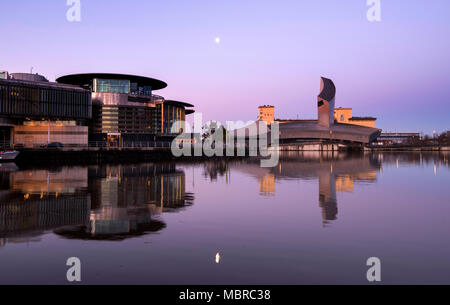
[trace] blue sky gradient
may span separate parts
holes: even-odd
[[[316,97],[319,92],[319,76],[325,76],[333,79],[337,87],[336,107],[353,107],[355,116],[378,116],[377,126],[386,131],[416,131],[428,133],[450,130],[450,0],[381,0],[382,21],[371,23],[365,18],[368,7],[365,0],[228,1],[129,0],[125,1],[82,0],[82,21],[73,23],[66,21],[66,0],[17,0],[0,2],[0,69],[12,72],[28,72],[32,66],[35,72],[45,75],[51,80],[66,74],[89,72],[112,72],[136,74],[162,79],[169,84],[168,88],[155,92],[168,98],[182,100],[195,104],[206,120],[256,120],[258,105],[269,104],[276,106],[276,116],[280,118],[316,118]],[[215,43],[216,36],[221,38],[220,44]]]

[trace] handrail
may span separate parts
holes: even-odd
[[[150,98],[152,102],[153,101],[159,101],[159,100],[163,101],[166,99],[162,96],[152,94],[151,96],[143,94],[131,93],[127,94],[132,97],[133,97]]]

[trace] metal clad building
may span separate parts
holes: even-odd
[[[9,74],[4,71],[0,80],[0,148],[5,148],[13,146],[39,146],[48,144],[52,142],[60,142],[66,145],[87,145],[88,135],[87,125],[92,116],[91,109],[91,95],[89,91],[78,87],[59,84],[49,82],[45,77],[35,74],[15,73]]]

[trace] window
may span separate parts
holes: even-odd
[[[345,120],[345,116],[342,114],[341,113],[340,120],[340,121],[344,121]]]
[[[134,94],[138,94],[138,84],[136,83],[131,83],[131,93]]]
[[[120,87],[119,92],[125,94],[129,94],[130,90],[130,82],[126,80],[120,80],[119,85]]]
[[[110,80],[110,92],[113,93],[119,93],[119,80]]]
[[[96,85],[95,92],[109,92],[110,90],[109,86],[109,82],[108,80],[98,79],[95,82]]]
[[[95,79],[94,82],[94,92],[107,93],[116,93],[129,94],[130,92],[130,82],[127,80],[113,80],[99,79]]]
[[[149,96],[153,95],[152,94],[152,87],[150,86],[144,86],[144,95]]]

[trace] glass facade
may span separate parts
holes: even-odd
[[[126,106],[93,105],[93,118],[92,131],[95,133],[132,133],[136,134],[143,133],[158,133],[153,124],[155,118],[154,114],[155,114],[154,108],[144,107]]]
[[[126,80],[116,80],[98,79],[94,79],[94,92],[107,93],[116,93],[129,94],[130,92],[130,81]]]
[[[30,118],[40,119],[44,118],[65,119],[91,119],[91,97],[90,92],[81,90],[72,90],[67,88],[24,84],[19,82],[3,81],[0,80],[0,115],[7,115],[11,117]]]
[[[184,124],[181,123],[185,121],[185,108],[178,106],[164,103],[162,106],[162,133],[167,134],[176,134],[184,132]]]
[[[101,93],[114,93],[129,94],[145,96],[152,96],[152,86],[142,86],[137,83],[126,80],[101,79],[93,79],[93,91]]]
[[[93,118],[91,127],[92,133],[108,133],[155,134],[176,134],[180,133],[184,130],[185,112],[185,108],[168,104],[157,104],[156,107],[119,106],[99,105],[93,105]],[[177,123],[173,126],[176,121]]]
[[[122,80],[99,78],[93,78],[93,98],[94,102],[92,106],[92,120],[90,126],[90,137],[91,141],[105,142],[108,147],[142,143],[146,143],[158,141],[169,141],[176,135],[184,131],[185,111],[185,104],[173,101],[165,101],[163,97],[155,96],[152,93],[152,87],[137,80]],[[120,93],[128,96],[112,96],[104,93]]]
[[[102,109],[102,132],[105,133],[119,133],[118,122],[119,111],[118,107],[112,106],[103,106]]]

